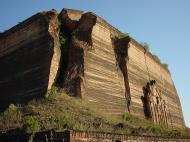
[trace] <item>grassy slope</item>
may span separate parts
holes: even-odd
[[[174,136],[185,137],[190,135],[187,132],[183,131],[168,129],[162,126],[158,126],[154,125],[151,121],[146,120],[135,117],[128,114],[124,114],[120,116],[111,115],[101,112],[99,112],[81,100],[69,96],[65,94],[63,90],[54,87],[50,92],[49,98],[40,100],[35,100],[31,101],[28,105],[20,106],[10,105],[8,109],[0,114],[0,129],[19,128],[23,132],[29,132],[45,130],[55,128],[53,129],[60,130],[70,129],[79,130],[96,131],[121,133],[128,134],[146,134],[151,135]]]

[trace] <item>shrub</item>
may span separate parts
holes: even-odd
[[[129,36],[129,33],[125,33],[121,32],[119,36],[119,39],[125,38],[125,37]]]
[[[23,126],[23,130],[26,132],[36,132],[40,130],[40,126],[38,120],[37,119],[33,117],[31,117],[27,118],[24,122]]]
[[[10,104],[8,110],[9,111],[13,111],[13,112],[18,110],[18,107],[16,105],[12,104]]]
[[[22,116],[21,118],[21,113],[18,107],[19,106],[13,105],[15,104],[10,104],[8,108],[3,112],[0,115],[0,129],[8,129],[13,127],[17,127],[21,124]]]
[[[167,71],[168,69],[168,64],[164,63],[162,63],[162,65]]]
[[[150,47],[148,43],[146,42],[142,42],[141,44],[145,49],[146,51],[150,51]]]
[[[56,87],[57,86],[52,86],[48,93],[50,97],[54,97],[61,94],[60,88]]]
[[[169,65],[165,63],[161,63],[161,61],[157,55],[152,54],[154,59],[160,63],[165,69],[169,71],[168,66]],[[141,45],[146,49],[144,50],[149,51],[150,49],[150,47],[148,43],[146,42],[142,42]]]
[[[156,60],[160,63],[161,62],[158,56],[157,55],[153,55],[153,58]]]
[[[59,38],[61,46],[64,46],[65,45],[67,41],[67,37],[62,33],[60,33]]]
[[[60,31],[59,35],[59,39],[61,46],[64,46],[66,43],[68,39],[66,35],[62,32],[63,25],[62,25],[61,21],[58,21],[58,24]]]

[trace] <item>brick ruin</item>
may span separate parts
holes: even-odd
[[[151,53],[146,51],[137,41],[130,37],[119,38],[121,32],[112,26],[103,19],[95,14],[90,12],[85,13],[78,10],[63,9],[59,14],[55,10],[39,13],[33,16],[5,32],[0,34],[0,64],[1,68],[0,73],[0,107],[4,108],[11,103],[25,103],[34,98],[39,98],[47,96],[47,91],[52,85],[56,85],[65,89],[69,95],[81,98],[103,111],[116,114],[122,114],[127,112],[141,117],[145,117],[152,120],[157,124],[163,124],[169,127],[180,128],[185,128],[184,120],[180,101],[169,71],[164,68],[158,61],[156,61]],[[65,38],[64,44],[60,41]]]
[[[3,135],[0,135],[0,139],[3,141],[8,142],[19,142],[24,141],[43,142],[50,141],[59,142],[63,141],[68,142],[189,142],[190,139],[186,138],[178,138],[166,137],[158,136],[138,135],[129,135],[125,134],[109,133],[100,132],[86,131],[74,131],[76,130],[70,131],[63,131],[63,132],[52,130],[47,130],[49,131],[45,131],[33,133],[24,134],[16,135],[7,134]]]
[[[154,80],[150,80],[152,81],[148,82],[146,87],[144,91],[145,91],[144,99],[146,112],[145,115],[149,118],[153,119],[153,121],[157,124],[162,124],[168,126],[169,120],[170,118],[167,113],[168,112],[165,100],[162,98],[161,93],[162,92],[159,92],[156,86],[156,81]]]

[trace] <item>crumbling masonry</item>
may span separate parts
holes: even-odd
[[[127,37],[120,39],[120,31],[112,26],[100,17],[90,12],[85,13],[81,11],[75,10],[63,9],[58,15],[55,10],[39,13],[35,15],[5,32],[0,34],[0,93],[0,105],[2,109],[11,103],[25,103],[34,98],[45,97],[48,89],[50,89],[53,84],[64,88],[70,95],[78,97],[85,100],[90,104],[95,106],[99,109],[110,113],[119,114],[128,112],[135,115],[151,119],[157,124],[163,124],[169,127],[185,128],[184,120],[180,103],[176,90],[169,71],[162,67],[162,65],[153,58],[152,54],[148,52],[136,41],[132,37]]]

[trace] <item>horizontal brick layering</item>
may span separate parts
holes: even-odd
[[[91,12],[85,13],[79,10],[63,9],[61,13],[57,14],[54,10],[47,12],[38,13],[30,18],[7,31],[0,34],[0,64],[1,68],[0,73],[0,103],[2,108],[11,103],[24,103],[33,98],[44,97],[53,84],[57,84],[58,78],[62,78],[58,85],[64,88],[69,93],[74,96],[80,97],[92,105],[103,111],[116,114],[122,114],[130,111],[130,113],[145,118],[145,110],[142,98],[144,95],[143,89],[149,81],[156,80],[157,88],[161,95],[162,99],[166,102],[168,121],[169,127],[185,128],[184,120],[182,112],[181,104],[169,71],[162,66],[159,62],[155,60],[152,54],[148,52],[136,41],[129,37],[122,39],[119,38],[121,32],[112,26],[103,19]],[[65,33],[68,37],[67,44],[60,48],[59,37],[59,32]],[[59,28],[61,22],[64,28]],[[116,52],[121,49],[125,52]],[[58,17],[60,17],[58,23]]]

